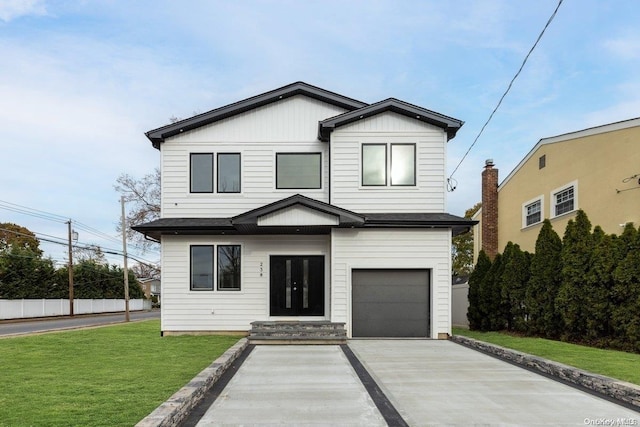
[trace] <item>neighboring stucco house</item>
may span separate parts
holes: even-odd
[[[451,236],[469,230],[474,221],[446,214],[445,170],[446,146],[464,122],[393,98],[370,105],[302,82],[297,82],[145,133],[161,154],[162,195],[161,219],[132,228],[162,242],[162,332],[248,331],[253,321],[279,320],[344,322],[348,336],[393,336],[444,337],[451,332]]]
[[[550,219],[555,231],[562,237],[568,222],[580,208],[586,212],[593,226],[600,225],[606,233],[620,234],[628,221],[640,225],[640,117],[552,137],[541,139],[508,176],[498,185],[498,172],[488,160],[482,175],[483,208],[475,216],[480,222],[474,229],[476,255],[481,247],[489,254],[502,251],[509,241],[519,244],[523,250],[533,252],[543,219]]]

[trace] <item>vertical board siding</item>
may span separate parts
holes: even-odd
[[[331,202],[339,206],[360,213],[385,212],[445,212],[445,159],[446,135],[442,129],[390,112],[386,112],[376,116],[362,120],[335,130],[331,137],[331,156],[332,166],[331,189]],[[389,186],[385,187],[361,187],[361,147],[362,143],[416,143],[416,187]]]
[[[450,290],[451,286],[450,269],[450,256],[451,230],[350,230],[334,229],[332,233],[332,293],[331,316],[333,321],[346,322],[349,332],[351,328],[351,273],[352,269],[371,268],[400,269],[431,269],[431,326],[430,337],[437,337],[439,333],[451,333]]]
[[[329,263],[329,236],[163,236],[162,241],[162,331],[249,331],[251,321],[269,319],[269,255],[325,255],[325,262],[327,271],[325,291],[328,299]],[[237,244],[242,245],[241,272],[241,291],[190,291],[190,245],[202,245]]]

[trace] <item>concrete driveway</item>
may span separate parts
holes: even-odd
[[[448,341],[422,340],[352,340],[347,344],[386,396],[388,401],[405,420],[393,425],[430,426],[511,425],[533,426],[640,425],[640,414],[618,405]],[[340,346],[256,346],[235,375],[200,420],[197,426],[264,425],[303,425],[376,426],[388,424]]]

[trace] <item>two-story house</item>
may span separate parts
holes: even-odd
[[[162,333],[217,331],[248,331],[252,321],[281,320],[344,322],[349,337],[446,337],[451,329],[451,236],[469,230],[474,222],[446,213],[445,164],[447,142],[456,135],[462,121],[392,98],[371,105],[302,82],[298,82],[150,131],[146,135],[161,155],[162,196],[161,219],[132,228],[162,243]]]
[[[640,224],[640,118],[636,118],[541,139],[498,186],[498,172],[492,161],[488,161],[482,174],[482,209],[475,215],[480,222],[474,230],[474,251],[476,255],[483,248],[490,256],[502,251],[509,241],[517,243],[525,250],[533,252],[543,220],[549,219],[556,232],[562,237],[569,220],[573,218],[579,209],[585,211],[593,225],[600,225],[607,234],[620,234],[627,222]]]

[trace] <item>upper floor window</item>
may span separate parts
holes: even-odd
[[[525,205],[524,209],[525,219],[525,226],[533,225],[542,221],[542,202],[540,198],[532,203]]]
[[[240,159],[240,153],[219,153],[217,156],[217,193],[239,193],[240,191],[241,174]]]
[[[552,209],[552,215],[555,217],[573,211],[577,209],[577,181],[574,181],[573,183],[555,190],[551,193]]]
[[[321,153],[276,153],[276,189],[321,189]]]
[[[377,144],[362,144],[362,186],[386,186],[389,181],[392,186],[416,186],[416,144],[384,144],[375,143]],[[390,176],[390,180],[386,177]]]
[[[190,193],[214,193],[214,153],[190,153]],[[241,157],[240,153],[218,153],[217,158],[217,180],[216,191],[219,193],[239,193],[241,188]]]
[[[190,192],[195,193],[213,193],[213,153],[191,153],[190,158]]]

